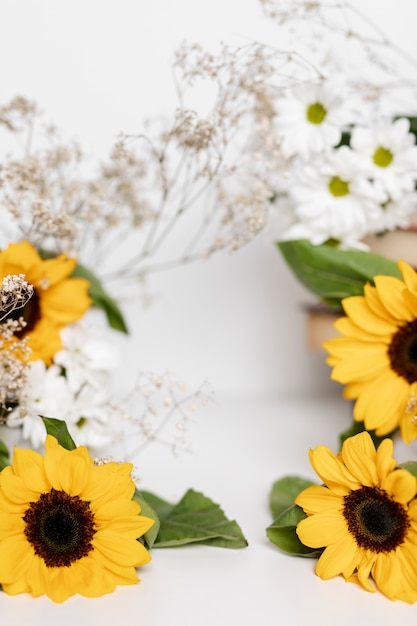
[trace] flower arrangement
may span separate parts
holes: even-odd
[[[173,68],[181,105],[171,120],[152,122],[143,135],[120,137],[96,175],[85,176],[81,147],[60,141],[55,130],[44,126],[40,149],[30,143],[41,116],[35,105],[20,97],[0,109],[0,127],[7,135],[30,137],[23,155],[6,155],[0,174],[0,194],[5,216],[0,245],[1,311],[0,406],[3,425],[20,428],[31,449],[15,448],[11,462],[6,446],[0,445],[0,582],[5,593],[44,595],[59,603],[76,593],[92,597],[113,591],[117,585],[137,583],[136,568],[149,562],[152,549],[195,543],[234,548],[248,545],[237,522],[228,520],[218,505],[201,493],[189,489],[175,505],[134,486],[131,464],[92,459],[88,447],[106,449],[133,424],[146,441],[154,440],[163,426],[149,427],[148,416],[154,411],[153,392],[165,385],[162,377],[146,379],[144,415],[135,421],[109,391],[110,370],[116,362],[111,333],[128,331],[117,297],[123,285],[136,286],[151,272],[206,257],[221,250],[237,250],[264,229],[271,215],[279,220],[278,247],[298,279],[327,305],[347,315],[336,323],[343,336],[326,342],[333,378],[346,385],[345,396],[355,402],[353,429],[343,434],[341,451],[336,455],[323,445],[310,452],[311,463],[323,484],[292,476],[276,481],[270,497],[274,521],[267,530],[268,539],[288,553],[317,558],[316,574],[325,580],[340,575],[370,591],[378,589],[391,600],[417,601],[415,569],[417,462],[398,464],[393,457],[393,437],[398,428],[406,443],[417,437],[415,320],[417,274],[410,265],[371,253],[369,237],[412,227],[417,205],[415,166],[417,125],[413,110],[393,97],[404,84],[388,57],[393,53],[416,67],[371,24],[373,38],[329,18],[330,5],[319,2],[260,0],[267,15],[285,26],[317,25],[308,55],[255,43],[235,50],[224,45],[217,57],[197,44],[178,48]],[[215,87],[202,115],[185,104],[188,91],[201,80]],[[318,44],[343,34],[362,59],[355,65]],[[170,236],[185,218],[192,226],[192,235],[179,250]],[[175,411],[187,418],[169,380],[168,419]],[[346,1],[337,16],[356,14]],[[372,69],[371,76],[358,73],[358,66]],[[117,249],[121,243],[126,251],[120,264]],[[205,402],[204,388],[192,396]],[[166,243],[171,256],[162,258]]]
[[[237,49],[223,47],[218,55],[204,51],[199,45],[185,46],[178,52],[176,66],[184,91],[202,81],[214,86],[213,111],[203,119],[219,131],[234,124],[235,136],[228,135],[228,150],[235,159],[232,170],[241,180],[240,189],[256,188],[249,181],[258,179],[261,204],[279,225],[274,234],[279,250],[299,281],[340,318],[335,327],[343,335],[325,342],[332,377],[345,385],[345,397],[355,401],[353,428],[341,435],[342,450],[336,455],[323,445],[310,452],[310,460],[323,485],[292,475],[275,482],[271,494],[271,509],[274,521],[267,531],[270,541],[289,553],[317,558],[316,572],[323,580],[339,575],[371,592],[377,589],[390,599],[414,603],[417,599],[415,576],[415,547],[417,476],[415,461],[398,465],[393,456],[393,438],[398,429],[408,444],[416,437],[416,383],[415,316],[416,273],[409,263],[373,252],[373,245],[391,233],[414,229],[417,208],[415,82],[409,75],[416,70],[416,61],[393,44],[375,24],[345,1],[338,3],[274,0],[261,0],[263,10],[289,38],[288,50],[257,42]],[[219,199],[224,204],[235,195],[236,186],[227,182]],[[246,194],[244,203],[256,218],[259,205]],[[256,220],[261,227],[267,220]]]
[[[277,517],[266,532],[273,543],[289,553],[317,558],[316,572],[324,581],[339,575],[371,592],[377,589],[390,599],[414,603],[417,599],[417,590],[415,582],[415,551],[417,474],[415,461],[398,466],[392,456],[393,444],[392,439],[384,439],[376,450],[369,433],[364,432],[346,439],[339,454],[335,456],[327,446],[320,446],[310,451],[310,461],[324,485],[317,485],[297,477],[287,477],[275,483],[271,493],[271,510]]]
[[[316,558],[316,575],[325,580],[339,576],[370,591],[378,590],[389,599],[413,603],[417,600],[415,577],[415,516],[417,477],[415,460],[400,464],[393,458],[393,439],[398,431],[407,444],[416,438],[415,366],[416,271],[405,260],[372,253],[373,240],[381,241],[389,231],[413,230],[416,213],[416,120],[413,110],[395,97],[404,84],[385,55],[401,53],[369,20],[373,37],[362,35],[351,26],[356,11],[345,1],[336,16],[325,3],[285,3],[266,0],[262,3],[271,17],[293,25],[298,37],[300,22],[314,17],[326,43],[339,32],[359,45],[367,76],[350,74],[350,61],[337,71],[334,57],[324,50],[317,78],[275,93],[270,127],[280,160],[277,190],[272,199],[275,208],[286,213],[286,222],[280,234],[278,247],[297,278],[323,303],[335,311],[335,329],[341,334],[324,342],[333,379],[345,385],[344,397],[354,401],[354,425],[341,436],[341,450],[337,455],[324,445],[309,451],[310,461],[322,484],[289,475],[275,482],[270,495],[270,508],[275,521],[266,529],[269,540],[287,553]],[[322,49],[313,36],[310,42],[314,55]],[[416,85],[409,80],[406,85],[412,95]],[[415,69],[415,62],[404,55],[404,59]]]
[[[107,164],[102,164],[96,179],[83,173],[80,147],[56,141],[56,132],[44,127],[36,145],[26,142],[25,153],[5,155],[0,174],[0,192],[3,209],[0,257],[0,422],[5,436],[13,427],[24,444],[16,446],[10,460],[8,447],[0,441],[1,586],[10,595],[27,593],[61,602],[75,594],[93,597],[114,591],[116,586],[138,583],[136,568],[150,562],[150,549],[197,543],[230,548],[242,548],[248,544],[238,524],[228,519],[218,505],[200,492],[189,489],[178,503],[170,503],[150,492],[139,491],[132,477],[133,463],[112,461],[112,447],[122,442],[125,455],[135,456],[148,443],[163,440],[168,423],[176,420],[173,451],[184,450],[188,412],[209,400],[210,390],[204,382],[196,392],[189,393],[169,374],[139,373],[134,389],[121,399],[112,388],[112,372],[120,359],[115,335],[129,333],[119,302],[124,287],[134,294],[148,269],[140,270],[142,261],[150,262],[185,210],[183,197],[171,217],[162,215],[164,207],[154,208],[138,188],[146,177],[143,162],[118,141]],[[0,108],[0,128],[9,136],[33,140],[42,116],[33,104],[21,97]],[[113,279],[120,290],[110,295]],[[161,195],[169,195],[163,181]],[[127,232],[131,238],[130,258]],[[138,254],[141,237],[144,248]],[[126,255],[116,251],[122,245]],[[177,140],[180,131],[171,131]],[[185,262],[182,258],[167,265]],[[89,450],[99,452],[97,459]]]

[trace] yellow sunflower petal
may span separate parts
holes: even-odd
[[[417,273],[409,264],[402,260],[398,260],[398,267],[402,275],[403,280],[408,289],[412,292],[417,292]]]
[[[89,481],[82,494],[83,498],[90,501],[95,501],[95,506],[101,506],[105,503],[123,497],[128,499],[132,498],[135,490],[135,486],[131,476],[133,465],[129,463],[119,463],[112,462],[94,467],[90,474]]]
[[[133,584],[139,581],[138,575],[136,569],[132,566],[128,567],[117,564],[112,561],[106,560],[104,564],[101,558],[97,555],[96,551],[93,558],[97,561],[97,566],[101,569],[105,568],[111,573],[114,578],[115,584]]]
[[[323,511],[307,517],[298,524],[296,530],[301,542],[305,545],[314,548],[320,548],[337,543],[343,539],[347,532],[346,523],[341,513],[335,510]]]
[[[337,495],[346,495],[352,489],[357,488],[359,483],[356,479],[330,450],[325,446],[319,446],[309,452],[310,461],[316,472],[327,486]]]
[[[357,579],[359,584],[367,591],[373,593],[375,592],[375,588],[371,583],[370,578],[372,569],[377,558],[377,554],[369,554],[367,550],[362,555],[362,559],[361,563],[357,567]]]
[[[406,289],[402,293],[403,300],[405,305],[409,311],[411,320],[417,319],[417,293],[412,293]]]
[[[88,294],[89,282],[81,278],[73,278],[63,281],[56,285],[49,288],[42,293],[42,299],[41,310],[43,315],[49,317],[52,323],[62,327],[76,321],[82,317],[91,306],[92,301]],[[74,297],[76,293],[76,300]]]
[[[146,558],[146,562],[151,559],[147,551],[143,552],[143,546],[139,542],[128,537],[122,536],[107,530],[99,530],[93,539],[93,544],[98,553],[102,555],[106,560],[111,561],[117,564],[123,564],[127,566],[139,566],[145,563],[142,559]]]
[[[18,274],[25,273],[27,280],[31,281],[31,275],[33,275],[35,269],[41,260],[35,248],[28,241],[23,241],[18,243],[12,243],[4,250],[0,251],[0,272],[2,277],[11,274]]]
[[[359,551],[353,539],[350,535],[345,533],[339,542],[328,545],[318,560],[316,567],[316,574],[322,579],[327,580],[342,573],[351,571],[354,565],[359,559]]]
[[[326,487],[319,485],[312,485],[301,492],[295,499],[295,503],[304,509],[305,512],[312,513],[317,513],[321,511],[334,510],[340,510],[343,506],[343,499],[341,496],[334,493]]]
[[[23,535],[14,535],[3,539],[0,543],[0,579],[2,584],[16,581],[22,578],[29,567],[34,557],[34,553],[31,547]]]
[[[376,288],[368,283],[364,287],[364,295],[367,305],[372,313],[376,316],[382,319],[388,319],[390,322],[395,324],[395,319],[386,308],[382,303]]]
[[[27,503],[38,499],[39,493],[28,488],[20,477],[13,474],[3,476],[1,473],[0,478],[0,507],[12,512],[22,512],[27,507]]]
[[[396,329],[396,325],[391,321],[391,317],[387,317],[387,319],[383,319],[378,316],[374,315],[367,305],[364,297],[360,296],[353,296],[343,300],[343,307],[348,317],[352,320],[354,324],[365,331],[370,335],[379,336],[391,335]]]
[[[384,480],[381,485],[385,490],[395,498],[395,500],[404,504],[408,503],[416,496],[417,490],[417,479],[412,474],[405,470],[401,469],[397,469],[389,474]]]
[[[342,335],[349,337],[355,338],[364,341],[371,342],[380,341],[382,336],[378,335],[371,335],[366,331],[355,324],[347,317],[342,317],[335,321],[334,326],[338,332]],[[325,347],[332,345],[333,339],[326,342],[324,342]]]
[[[379,429],[378,434],[383,435],[387,434],[397,427],[403,410],[404,397],[408,392],[408,386],[405,380],[389,370],[385,370],[378,378],[363,385],[362,391],[354,407],[354,416],[357,421],[364,421],[367,430],[372,430]]]
[[[405,443],[410,444],[417,436],[417,420],[414,415],[411,415],[404,411],[401,415],[399,424],[401,432],[401,436]]]
[[[364,432],[352,437],[346,439],[343,444],[341,453],[344,463],[353,476],[363,485],[371,486],[378,484],[378,477],[375,463],[376,459],[376,449],[368,432]]]
[[[42,456],[36,452],[30,449],[20,449],[15,446],[13,457],[13,466],[16,473],[28,489],[37,492],[42,492],[50,488],[44,469]]]
[[[68,258],[64,253],[54,258],[43,260],[42,265],[42,278],[46,279],[50,285],[55,285],[70,277],[77,264],[76,260],[73,258]]]
[[[93,510],[96,518],[102,521],[114,520],[116,517],[121,518],[135,516],[139,515],[141,508],[136,502],[131,500],[118,498],[110,501],[107,501],[99,505],[95,502],[91,510]]]
[[[387,476],[393,471],[397,464],[396,460],[393,457],[393,443],[392,439],[388,438],[382,441],[378,447],[376,453],[376,458],[375,462],[378,479],[379,484],[382,486]]]
[[[333,368],[331,375],[332,379],[342,383],[348,383],[356,380],[371,379],[377,377],[388,367],[389,363],[386,347],[382,344],[366,344],[345,338],[340,338],[343,340],[337,345],[333,344],[329,349],[333,358],[332,362]],[[336,342],[337,338],[332,341]]]
[[[404,302],[403,297],[403,292],[405,288],[404,282],[397,278],[389,276],[376,276],[374,279],[375,285],[382,303],[387,310],[395,319],[403,321],[404,320],[410,321],[412,318],[410,312]]]
[[[403,559],[400,550],[386,554],[384,553],[379,554],[372,571],[372,575],[379,590],[391,600],[400,600],[412,603],[417,599],[417,590],[415,586],[415,578],[410,582],[410,571],[413,567],[410,559]]]

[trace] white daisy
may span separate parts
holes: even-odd
[[[307,159],[310,155],[335,146],[340,142],[344,117],[343,111],[344,101],[341,89],[334,84],[324,82],[317,85],[312,84],[294,87],[283,99],[277,101],[276,112],[276,128],[281,139],[281,151],[287,157],[297,155]]]
[[[295,173],[296,177],[290,191],[290,198],[293,202],[297,222],[284,233],[283,239],[307,238],[316,246],[331,238],[337,240],[345,247],[361,247],[360,240],[369,232],[371,224],[375,224],[381,216],[382,209],[381,204],[388,200],[385,192],[377,185],[370,183],[364,176],[359,159],[350,148],[344,146],[331,151],[307,165],[301,165]]]
[[[100,311],[90,310],[82,319],[75,323],[67,326],[61,331],[61,337],[63,349],[54,355],[54,363],[65,369],[65,375],[72,391],[76,392],[85,384],[99,388],[106,383],[105,377],[107,372],[117,367],[120,361],[120,355],[117,348],[112,340],[112,332],[103,319]]]
[[[114,443],[116,439],[120,437],[121,424],[120,419],[116,419],[119,415],[111,403],[109,395],[104,388],[100,389],[94,388],[86,384],[82,388],[75,397],[70,412],[70,421],[74,424],[71,429],[71,433],[76,441],[77,445],[85,445],[91,448],[99,449]]]
[[[370,127],[355,127],[352,132],[351,141],[351,148],[361,155],[363,165],[370,177],[380,182],[393,200],[398,200],[403,194],[412,192],[415,186],[417,155],[417,148],[414,135],[409,132],[410,126],[409,120],[402,118],[395,121],[387,120],[379,120]]]
[[[415,220],[417,209],[417,193],[413,192],[402,195],[398,200],[390,200],[383,205],[381,213],[375,224],[370,223],[370,233],[381,233],[387,231],[392,231],[398,229],[407,229]]]
[[[13,410],[8,417],[8,425],[23,425],[22,435],[24,439],[29,439],[35,449],[39,448],[45,441],[45,427],[39,416],[54,417],[70,422],[70,411],[74,401],[74,397],[64,376],[62,376],[60,368],[56,366],[47,367],[42,360],[29,362],[27,369],[27,382],[24,392],[24,399],[20,406]],[[20,418],[23,413],[24,417]]]

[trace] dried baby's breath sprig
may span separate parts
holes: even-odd
[[[186,385],[177,379],[169,372],[158,374],[150,372],[141,372],[133,390],[121,404],[130,408],[125,411],[121,411],[119,417],[125,420],[126,424],[132,427],[125,430],[124,443],[130,447],[125,456],[132,459],[150,443],[155,442],[170,447],[174,454],[191,450],[187,437],[189,424],[193,420],[193,415],[199,407],[206,407],[212,399],[213,392],[207,382],[202,383],[196,391],[189,392]]]
[[[11,315],[15,311],[24,307],[32,296],[35,288],[25,280],[25,274],[20,274],[18,275],[8,275],[4,277],[0,289],[0,322]],[[10,325],[7,325],[7,331],[10,332]]]
[[[32,285],[27,282],[23,274],[17,275],[8,275],[4,277],[0,289],[0,422],[7,421],[8,415],[14,407],[21,403],[27,378],[26,363],[30,351],[27,338],[17,338],[17,334],[23,329],[26,324],[22,316],[15,320],[17,311],[25,306],[33,294],[34,289]]]

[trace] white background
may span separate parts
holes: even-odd
[[[143,120],[158,113],[171,114],[176,105],[170,67],[173,51],[182,40],[198,41],[216,50],[220,41],[241,45],[254,39],[282,44],[279,31],[271,21],[264,18],[257,0],[212,0],[205,2],[190,0],[71,0],[2,0],[0,18],[0,80],[2,102],[19,93],[37,101],[47,115],[66,135],[79,140],[93,161],[105,157],[113,140],[120,131],[135,133],[141,131]],[[158,276],[151,284],[151,291],[157,296],[154,305],[147,311],[137,308],[130,319],[135,328],[135,341],[131,348],[133,368],[160,371],[170,369],[192,385],[208,378],[218,396],[233,394],[301,395],[321,390],[339,394],[339,388],[330,382],[323,355],[306,352],[303,304],[311,298],[297,283],[274,247],[271,234],[266,232],[250,245],[235,255],[222,254],[209,261]],[[357,0],[354,4],[378,22],[392,38],[412,52],[415,48],[415,4],[407,0]]]
[[[156,277],[151,286],[157,297],[151,309],[130,311],[129,320],[134,326],[134,337],[127,349],[129,363],[140,369],[173,370],[192,386],[207,378],[215,389],[218,407],[200,415],[194,436],[194,455],[176,458],[148,449],[139,464],[145,487],[169,499],[179,498],[188,486],[200,489],[222,504],[228,515],[239,520],[249,540],[249,550],[233,552],[200,549],[155,552],[152,565],[140,572],[143,584],[95,601],[74,598],[61,608],[44,599],[0,597],[2,616],[9,623],[114,624],[131,619],[151,626],[229,624],[316,624],[389,623],[415,620],[415,607],[391,604],[379,595],[372,596],[340,580],[323,583],[311,574],[312,563],[286,557],[266,542],[264,529],[270,522],[266,496],[272,482],[286,472],[312,475],[307,458],[307,448],[321,443],[336,447],[336,436],[350,421],[350,408],[339,400],[341,389],[330,381],[323,354],[306,351],[303,304],[311,299],[290,273],[275,248],[269,232],[235,255],[219,255],[211,260]],[[216,47],[221,40],[241,44],[256,39],[279,40],[280,34],[263,18],[256,0],[3,0],[0,5],[0,69],[1,101],[20,94],[36,100],[67,136],[78,139],[93,159],[104,156],[118,132],[138,133],[144,119],[157,113],[170,113],[176,105],[169,66],[175,47],[184,39]],[[404,47],[415,51],[416,8],[413,0],[355,0],[355,5],[373,17]]]

